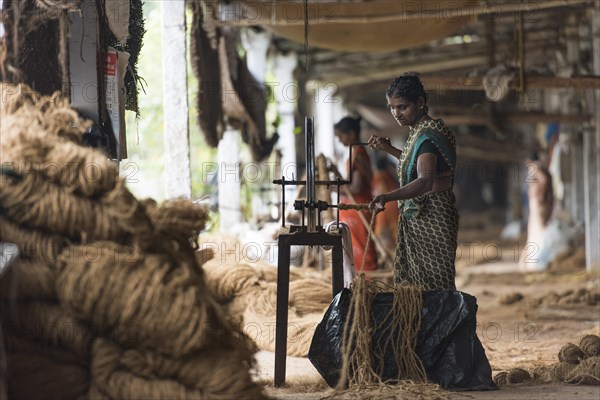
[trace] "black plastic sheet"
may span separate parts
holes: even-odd
[[[423,291],[423,305],[421,327],[418,335],[416,353],[423,363],[428,379],[446,389],[463,390],[492,390],[497,388],[492,380],[492,371],[484,350],[476,334],[476,317],[477,305],[475,297],[458,291],[449,290]],[[315,331],[308,356],[313,365],[332,388],[337,384],[342,363],[340,348],[344,325],[349,312],[352,294],[350,290],[344,288],[333,300]],[[380,293],[375,296],[372,306],[373,325],[384,327],[374,332],[372,343],[372,349],[375,354],[384,354],[383,360],[374,360],[374,369],[381,372],[382,380],[396,379],[398,371],[393,352],[383,347],[390,336],[402,334],[390,330],[391,323],[385,319],[390,317],[390,311],[393,301],[393,293]]]

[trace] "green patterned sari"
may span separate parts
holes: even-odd
[[[400,215],[398,225],[398,237],[396,249],[394,278],[396,282],[406,281],[419,286],[424,290],[455,289],[455,263],[459,217],[455,205],[455,199],[452,189],[445,191],[416,197],[411,199],[399,201]],[[421,144],[428,140],[435,145],[450,168],[454,180],[456,164],[456,145],[454,136],[441,119],[419,122],[411,131],[403,150],[398,169],[400,185],[403,186],[415,179],[417,155]]]

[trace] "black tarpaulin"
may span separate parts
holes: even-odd
[[[419,332],[416,351],[424,366],[428,379],[446,389],[465,390],[492,390],[497,388],[492,380],[492,371],[484,350],[476,334],[476,315],[477,307],[476,298],[468,294],[451,290],[424,291],[421,327]],[[337,384],[342,363],[340,348],[344,325],[348,314],[352,295],[350,290],[345,289],[335,297],[315,331],[308,357],[317,370],[332,388]],[[393,293],[380,293],[375,296],[372,306],[373,326],[389,327],[385,320],[391,316],[389,312],[393,302]],[[383,372],[381,377],[384,381],[397,379],[398,371],[394,355],[388,351],[383,354]],[[372,349],[375,354],[383,348],[390,335],[397,335],[402,333],[380,330],[373,332]],[[376,356],[373,363],[381,363]],[[374,370],[378,370],[381,365],[374,365]]]

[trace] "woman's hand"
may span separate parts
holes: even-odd
[[[369,138],[368,143],[369,147],[379,150],[385,151],[388,152],[392,147],[390,140],[390,138],[386,137],[380,137],[376,135],[373,135]]]
[[[373,199],[369,205],[369,208],[376,211],[377,212],[383,211],[388,200],[385,194],[382,194],[377,196]]]

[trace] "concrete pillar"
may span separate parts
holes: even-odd
[[[239,144],[240,136],[239,132],[235,129],[228,127],[219,143],[217,156],[218,160],[218,194],[220,221],[219,230],[223,233],[231,233],[236,226],[242,221],[241,206],[241,192],[240,163],[239,158],[240,146]]]
[[[265,77],[267,69],[267,52],[271,43],[271,34],[264,31],[256,31],[250,28],[241,30],[241,42],[246,51],[246,60],[249,71],[258,82],[264,84]]]
[[[584,176],[585,210],[586,265],[588,271],[600,276],[600,161],[600,90],[594,90],[592,105],[595,118],[595,127],[587,130],[584,134]],[[592,18],[593,71],[595,75],[600,74],[600,4],[596,3],[593,13]]]
[[[281,157],[280,176],[284,176],[287,179],[292,179],[294,175],[297,177],[295,136],[294,134],[295,122],[294,115],[296,107],[296,101],[298,94],[298,87],[294,79],[293,74],[298,64],[297,53],[291,52],[286,55],[282,54],[275,55],[274,60],[274,71],[275,77],[274,94],[280,119],[278,130],[280,137],[277,147],[281,152]],[[295,188],[289,187],[291,193],[295,192]]]
[[[249,71],[253,77],[261,86],[264,89],[268,65],[267,53],[271,44],[271,33],[264,31],[257,31],[251,28],[246,28],[241,31],[241,42],[246,51],[246,61]],[[256,188],[264,187],[265,185],[272,186],[273,174],[273,168],[269,168],[268,161],[264,160],[256,165],[247,166],[243,171],[252,171],[252,177],[248,176],[248,184]],[[268,198],[268,193],[257,190],[252,192],[252,215],[257,217],[271,214],[269,204],[273,199]]]
[[[315,155],[322,153],[327,157],[333,159],[335,154],[335,140],[333,125],[337,122],[336,117],[336,104],[341,101],[335,97],[336,86],[331,83],[325,83],[316,81],[312,81],[307,84],[307,90],[312,103],[311,105],[313,113],[315,128]]]
[[[3,35],[4,37],[5,30],[4,26],[2,22],[0,22],[0,39]],[[0,0],[0,10],[4,9],[3,8],[3,0]],[[1,395],[1,391],[0,393]]]
[[[167,199],[182,196],[191,199],[191,176],[188,119],[186,53],[185,6],[184,0],[174,0],[161,3],[163,39],[163,89],[165,159],[165,191]]]
[[[582,132],[574,132],[570,133],[569,142],[570,179],[569,187],[565,189],[565,201],[568,201],[568,208],[574,221],[579,222],[583,224],[585,220],[584,205],[584,179],[582,171],[584,167],[583,144],[583,136]]]

